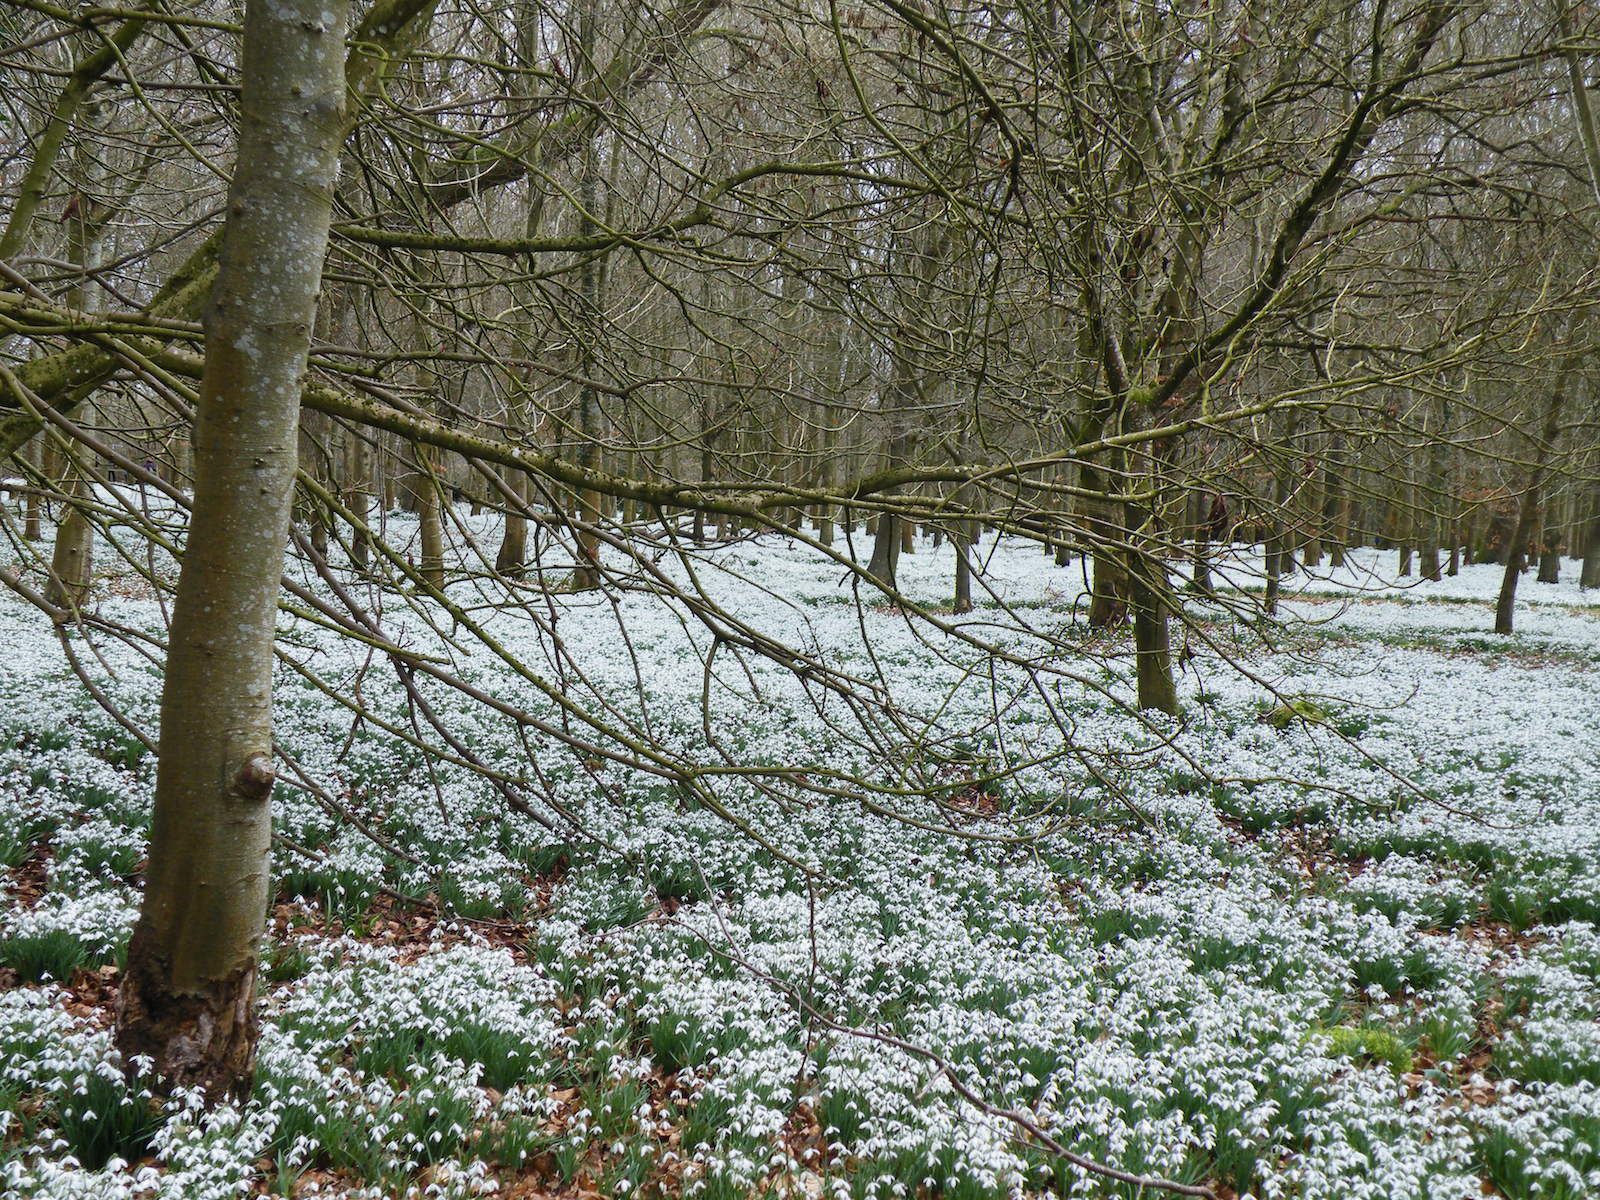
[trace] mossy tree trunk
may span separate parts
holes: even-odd
[[[296,467],[300,399],[327,240],[345,106],[344,44],[348,6],[338,0],[247,0],[244,22],[240,136],[218,274],[205,315],[206,359],[195,420],[193,509],[173,611],[161,712],[159,765],[145,891],[117,1001],[117,1042],[125,1058],[147,1055],[165,1086],[198,1088],[214,1099],[248,1092],[258,1036],[254,986],[270,881],[273,641]]]

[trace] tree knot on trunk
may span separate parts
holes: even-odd
[[[230,786],[231,793],[241,800],[248,802],[260,802],[268,799],[275,780],[275,772],[269,755],[258,753],[246,759],[234,776]]]

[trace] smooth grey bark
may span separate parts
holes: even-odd
[[[205,313],[206,357],[194,424],[194,500],[172,618],[162,700],[159,763],[145,893],[119,992],[116,1039],[125,1059],[147,1055],[164,1086],[197,1088],[213,1099],[247,1093],[259,1034],[254,983],[270,883],[273,641],[296,469],[300,400],[327,241],[344,119],[346,4],[340,0],[247,0],[244,23],[240,136],[215,285]]]
[[[1172,664],[1170,629],[1168,618],[1171,591],[1165,562],[1152,553],[1133,552],[1129,555],[1126,579],[1134,627],[1137,704],[1142,709],[1151,709],[1176,716],[1179,710]],[[1126,520],[1131,531],[1154,519],[1130,502]]]
[[[1423,579],[1431,581],[1439,581],[1442,576],[1439,548],[1434,540],[1430,539],[1424,543],[1419,552],[1420,566],[1420,574]]]

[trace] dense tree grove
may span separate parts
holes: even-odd
[[[1028,0],[938,6],[919,0],[354,0],[141,1],[124,9],[11,0],[0,12],[0,449],[8,464],[1,583],[57,640],[67,670],[133,747],[160,752],[141,913],[120,977],[116,1038],[124,1059],[149,1058],[156,1092],[193,1088],[210,1104],[250,1096],[255,1073],[261,934],[285,855],[327,865],[333,843],[273,842],[273,798],[291,789],[396,862],[421,862],[344,765],[361,738],[380,735],[447,799],[437,771],[476,781],[508,825],[613,848],[571,789],[621,796],[613,772],[644,780],[781,867],[814,907],[830,870],[753,813],[840,804],[923,833],[1009,847],[1043,835],[1038,827],[972,828],[973,814],[1031,772],[1093,784],[1099,810],[1142,812],[1127,782],[1157,753],[1188,757],[1181,777],[1227,786],[1184,741],[1189,667],[1266,678],[1255,655],[1296,654],[1284,605],[1300,582],[1355,568],[1433,582],[1495,563],[1499,603],[1473,609],[1484,633],[1513,634],[1520,600],[1581,559],[1581,588],[1600,587],[1600,425],[1594,417],[1600,211],[1600,10],[1563,0]],[[928,1051],[960,1096],[1082,1182],[1237,1196],[1254,1176],[1119,1154],[1111,1140],[1080,1154],[1057,1126],[994,1096]],[[711,579],[748,545],[749,586],[805,615],[766,557],[805,553],[860,626],[847,655],[806,624],[782,632]],[[343,723],[322,757],[273,732],[274,677],[323,698]],[[1077,600],[1014,603],[995,579],[1019,546],[1083,581]],[[775,758],[742,728],[778,688],[829,750]],[[693,712],[656,694],[653,604],[692,646]],[[888,615],[913,649],[961,676],[934,704],[873,624]],[[162,673],[159,721],[122,692],[112,646]],[[1132,733],[1123,745],[1082,729],[1069,693],[1100,697]],[[804,993],[807,1029],[858,1024]],[[1013,710],[1038,703],[1038,731],[1017,742]],[[1283,720],[1310,721],[1320,708],[1280,695]],[[987,708],[952,698],[981,683]]]

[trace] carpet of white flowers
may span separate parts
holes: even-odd
[[[1395,556],[1362,551],[1336,577],[1293,581],[1279,632],[1244,626],[1224,603],[1204,606],[1183,658],[1181,720],[1142,723],[1125,712],[1127,646],[1083,627],[1082,574],[1022,545],[986,546],[974,628],[1024,659],[1056,634],[1055,664],[1083,678],[1038,681],[884,605],[858,607],[838,565],[769,538],[708,551],[695,578],[738,617],[858,675],[887,681],[944,756],[1015,771],[990,788],[953,836],[947,808],[902,797],[898,820],[839,784],[831,797],[716,775],[716,797],[760,842],[660,777],[578,754],[449,688],[418,683],[457,743],[485,765],[544,781],[520,810],[462,761],[428,760],[382,726],[409,729],[401,683],[369,650],[285,614],[287,656],[361,699],[358,718],[285,663],[277,692],[280,742],[339,802],[281,785],[276,889],[260,983],[265,1033],[249,1102],[207,1111],[188,1097],[156,1101],[110,1043],[109,1002],[136,908],[154,771],[151,757],[82,690],[44,617],[0,597],[0,870],[0,1193],[25,1197],[423,1196],[986,1197],[1151,1195],[1065,1165],[960,1097],[928,1058],[839,1027],[884,1032],[938,1055],[994,1107],[1019,1110],[1070,1149],[1126,1170],[1212,1185],[1219,1195],[1312,1200],[1581,1200],[1600,1191],[1600,596],[1524,580],[1517,636],[1489,635],[1498,568],[1473,566],[1437,584],[1386,581]],[[573,696],[704,762],[785,764],[875,779],[882,755],[779,665],[703,660],[711,635],[658,597],[604,593],[541,597],[543,621],[475,607],[473,616],[543,679],[563,663]],[[552,700],[473,643],[390,603],[389,635],[444,658],[482,691],[559,722]],[[158,666],[109,641],[79,659],[136,723],[155,727]],[[945,605],[950,555],[924,544],[901,564],[905,592]],[[160,613],[111,570],[95,605],[129,627],[156,629]],[[1064,731],[1094,759],[1059,758]],[[1247,555],[1228,580],[1252,584]]]

